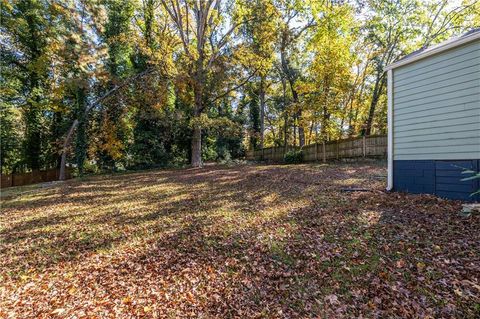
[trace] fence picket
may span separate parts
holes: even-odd
[[[22,173],[2,174],[0,184],[1,188],[5,188],[15,186],[20,186],[32,184],[36,183],[47,182],[58,180],[59,173],[59,169],[49,169],[47,170],[35,170],[31,172],[26,173]],[[71,178],[71,169],[67,169],[66,176],[67,179]]]
[[[378,135],[376,136],[366,136],[326,142],[322,141],[321,159],[324,163],[329,159],[351,158],[360,157],[386,157],[387,151],[387,140],[386,135]],[[251,150],[246,152],[246,160],[261,160],[281,162],[285,154],[291,149],[297,149],[292,146],[280,146],[276,147],[264,148],[260,150]],[[303,148],[305,157],[305,161],[317,161],[320,159],[319,154],[319,146],[317,142],[306,146]]]

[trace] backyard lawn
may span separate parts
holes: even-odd
[[[386,169],[382,163],[370,162],[358,164],[276,166],[244,165],[231,167],[209,166],[203,169],[163,170],[95,177],[42,186],[8,190],[3,193],[0,217],[0,318],[163,318],[194,317],[213,318],[251,317],[310,318],[394,317],[411,318],[472,318],[480,316],[480,216],[460,217],[461,203],[428,196],[385,192]],[[367,191],[345,191],[344,188],[361,188]]]

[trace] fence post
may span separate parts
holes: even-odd
[[[326,147],[324,139],[322,142],[323,161],[325,163],[326,161]]]
[[[314,156],[315,161],[318,161],[318,144],[319,143],[315,142],[315,158]]]
[[[340,143],[338,139],[336,142],[336,149],[337,161],[339,158],[339,145]]]
[[[363,151],[363,157],[366,157],[366,137],[367,136],[363,135],[362,141],[363,145],[362,143],[363,149],[362,147]]]

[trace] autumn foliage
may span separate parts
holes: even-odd
[[[480,313],[480,243],[478,239],[480,216],[459,217],[460,203],[429,196],[385,193],[385,167],[374,164],[208,167],[202,170],[170,170],[95,177],[35,188],[11,189],[3,194],[0,221],[0,318],[136,318],[209,317],[350,318],[354,317],[379,318],[477,318]],[[352,188],[368,189],[360,192],[341,191]]]

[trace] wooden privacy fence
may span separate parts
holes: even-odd
[[[325,161],[334,159],[366,157],[387,157],[387,135],[377,135],[375,136],[368,136],[331,141],[307,145],[302,148],[305,161]],[[272,147],[251,151],[247,151],[246,156],[246,160],[263,160],[277,162],[283,161],[285,153],[291,150],[299,149],[299,147],[289,146],[285,147],[281,146],[279,147]]]
[[[59,169],[49,169],[45,170],[34,170],[30,172],[26,173],[1,174],[1,188],[26,185],[38,183],[47,182],[58,180],[59,176]],[[66,177],[67,179],[71,178],[71,170],[67,168],[66,173]]]

